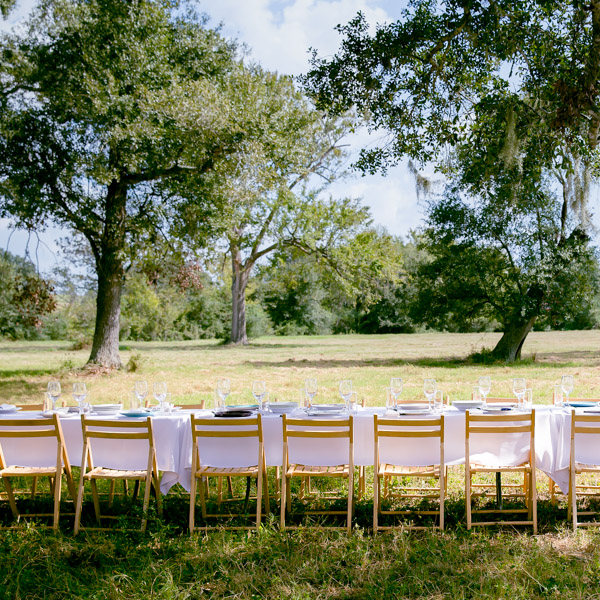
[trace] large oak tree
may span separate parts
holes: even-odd
[[[249,131],[238,119],[234,82],[244,69],[233,46],[193,14],[170,0],[47,0],[33,14],[24,33],[5,36],[2,40],[0,63],[0,214],[12,217],[16,225],[37,230],[50,223],[80,232],[88,241],[94,258],[97,277],[97,315],[90,362],[112,367],[121,365],[118,351],[120,300],[126,269],[135,256],[140,239],[148,246],[159,232],[168,230],[168,208],[182,199],[219,159],[231,152]],[[178,195],[164,193],[165,180],[178,180]]]

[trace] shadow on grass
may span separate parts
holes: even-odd
[[[538,360],[526,359],[513,363],[507,363],[503,361],[487,362],[483,363],[474,361],[469,358],[461,358],[455,357],[451,358],[434,357],[430,358],[404,359],[387,358],[377,359],[300,359],[290,358],[280,362],[246,360],[245,363],[254,367],[264,368],[299,366],[316,369],[362,367],[384,368],[389,367],[415,366],[419,367],[456,369],[466,367],[478,367],[487,368],[491,366],[509,366],[514,369],[535,367],[540,368],[575,367],[577,363],[570,361],[564,361],[542,362]],[[600,364],[600,355],[597,360]]]
[[[41,394],[43,390],[38,383],[34,383],[21,379],[13,379],[5,381],[0,380],[0,393],[1,401],[5,401],[7,399],[14,399],[25,398],[29,399],[36,394]],[[44,374],[40,372],[36,372],[36,374]]]

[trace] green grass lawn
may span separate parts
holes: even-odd
[[[179,488],[165,498],[163,519],[152,518],[148,533],[105,533],[72,535],[72,517],[66,516],[57,535],[36,524],[24,523],[14,530],[0,532],[0,598],[165,598],[292,598],[296,599],[429,598],[600,598],[600,536],[594,531],[571,532],[566,521],[566,502],[551,505],[545,489],[547,479],[540,474],[539,536],[533,536],[529,527],[466,532],[461,469],[452,469],[447,511],[448,531],[371,535],[372,494],[356,505],[356,527],[352,536],[316,528],[282,533],[273,519],[258,533],[218,532],[190,537],[186,530],[188,498]],[[230,376],[234,393],[240,401],[249,400],[252,379],[266,379],[272,395],[282,400],[298,400],[305,377],[318,377],[322,395],[337,395],[337,381],[348,377],[370,405],[384,404],[384,389],[393,375],[405,379],[405,399],[420,394],[423,377],[435,377],[452,399],[469,397],[473,382],[483,373],[492,375],[494,395],[510,395],[510,380],[517,374],[529,380],[537,402],[550,402],[552,384],[563,372],[575,375],[575,396],[600,397],[600,332],[532,333],[524,348],[524,361],[516,366],[470,364],[468,354],[494,343],[498,334],[443,334],[262,338],[245,348],[225,347],[212,342],[124,343],[122,354],[125,364],[133,354],[142,356],[140,370],[106,375],[81,373],[88,352],[69,350],[69,343],[46,342],[0,343],[0,401],[40,402],[48,378],[57,377],[66,385],[79,378],[87,381],[92,403],[126,398],[135,379],[166,380],[177,402],[213,401],[215,380],[220,376]],[[0,502],[0,523],[9,524],[7,507]],[[73,509],[65,500],[65,513]]]

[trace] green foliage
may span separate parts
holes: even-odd
[[[56,309],[56,300],[53,287],[51,283],[37,274],[35,267],[29,260],[13,255],[5,251],[0,251],[0,337],[8,337],[13,339],[34,338],[39,337],[44,317]]]

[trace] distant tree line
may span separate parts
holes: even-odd
[[[430,329],[455,332],[502,331],[502,324],[493,314],[479,315],[471,319],[458,312],[440,312],[423,280],[435,262],[424,246],[424,239],[412,234],[407,240],[392,237],[390,247],[394,249],[398,262],[398,277],[392,280],[380,279],[369,292],[372,300],[366,300],[368,293],[348,293],[315,259],[297,250],[289,249],[256,269],[248,284],[247,329],[250,339],[267,334],[284,335],[322,335],[342,333],[382,334],[395,333],[412,333]],[[222,260],[220,269],[210,271],[196,264],[179,267],[152,280],[142,270],[129,273],[122,297],[120,339],[137,341],[213,339],[229,340],[231,320],[230,262]],[[91,345],[95,321],[95,291],[92,279],[86,276],[75,276],[65,268],[56,270],[51,278],[40,277],[30,261],[3,251],[0,255],[0,338],[8,339],[71,340],[77,348]],[[585,297],[579,305],[571,305],[568,310],[557,311],[548,306],[534,326],[535,330],[591,329],[600,326],[600,295],[595,291]],[[464,297],[464,303],[473,302],[472,298]],[[596,273],[599,265],[591,264]]]

